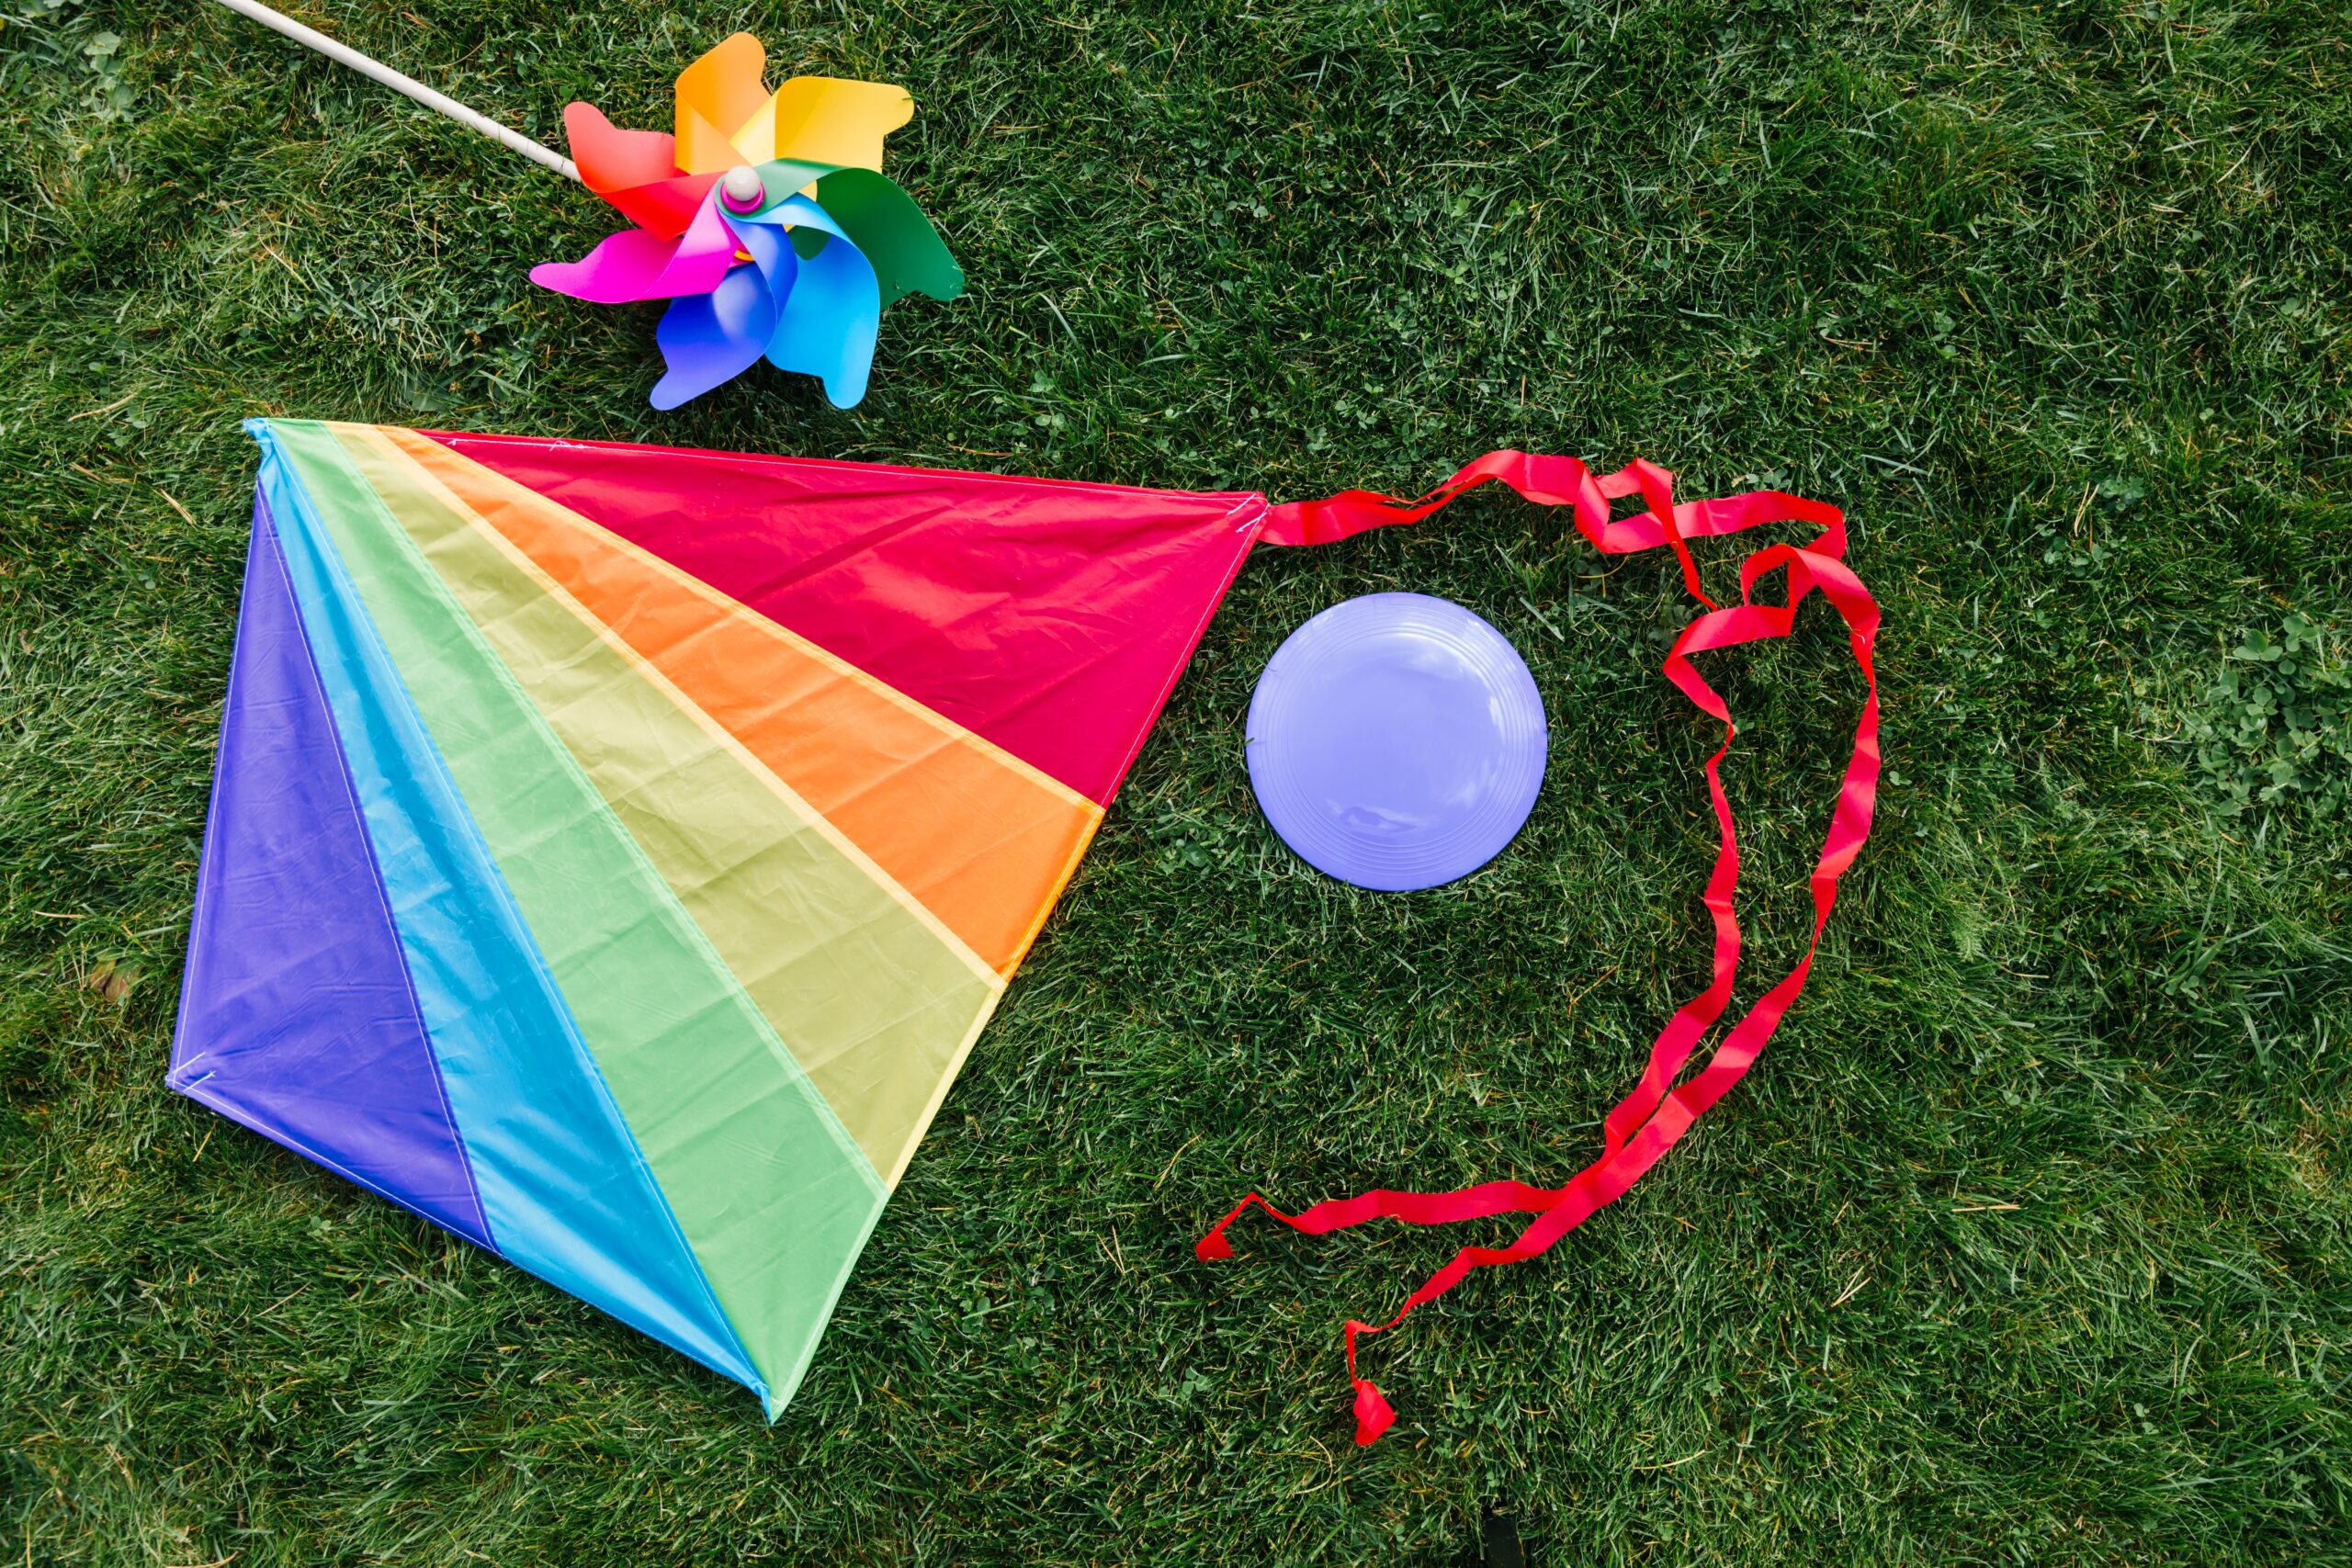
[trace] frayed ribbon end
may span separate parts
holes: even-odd
[[[1354,1408],[1357,1424],[1355,1440],[1359,1447],[1368,1447],[1393,1425],[1396,1417],[1392,1406],[1370,1382],[1358,1382]]]

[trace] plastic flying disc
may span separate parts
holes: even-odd
[[[1285,843],[1309,863],[1341,880],[1381,891],[1435,886],[1470,874],[1499,853],[1524,824],[1539,791],[1546,758],[1546,727],[1539,690],[1517,650],[1487,622],[1461,605],[1422,594],[1396,592],[1361,596],[1328,608],[1294,632],[1272,658],[1255,691],[1247,725],[1247,756],[1252,786],[1267,819]]]

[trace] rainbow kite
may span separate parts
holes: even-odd
[[[1794,603],[1818,586],[1850,624],[1865,672],[1874,613],[1842,563],[1835,511],[1776,493],[1675,505],[1654,468],[1596,479],[1572,459],[1497,455],[1418,509],[1358,493],[1280,508],[1255,493],[1201,493],[653,447],[265,420],[258,497],[169,1080],[174,1089],[569,1291],[759,1393],[772,1416],[791,1399],[865,1240],[1252,545],[1317,543],[1420,515],[1487,477],[1565,506],[1600,548],[1628,551],[1791,518],[1826,525],[1814,545],[1758,551],[1742,582],[1787,566],[1792,604],[1708,608],[1673,651],[1668,672],[1696,697],[1688,652],[1787,632]],[[1607,1202],[1703,1110],[1648,1081],[1611,1121]],[[1510,1182],[1443,1212],[1379,1193],[1295,1222],[1320,1230],[1380,1214],[1417,1222],[1543,1207],[1558,1194]],[[1815,886],[1818,913],[1867,825],[1876,753],[1873,696]],[[1729,997],[1729,881],[1717,867],[1718,983],[1670,1023],[1651,1069],[1668,1080]],[[1740,1024],[1705,1078],[1711,1100],[1751,1060],[1795,990],[1785,980]],[[1608,500],[1640,485],[1656,511],[1612,523]]]

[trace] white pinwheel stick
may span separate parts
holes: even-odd
[[[311,28],[291,19],[256,0],[219,0],[223,5],[352,69],[427,107],[498,141],[515,152],[573,180],[582,178],[573,162],[540,143]]]

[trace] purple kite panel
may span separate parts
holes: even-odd
[[[416,1004],[368,836],[266,506],[257,502],[170,1074],[173,1089],[483,1247],[496,1251]]]

